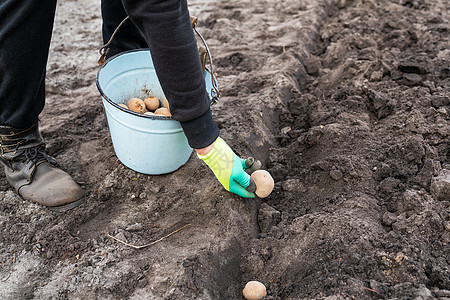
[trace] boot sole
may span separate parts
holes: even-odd
[[[50,207],[46,207],[50,210],[54,212],[64,212],[71,209],[76,207],[83,203],[85,199],[85,197],[81,198],[80,199],[65,205]]]

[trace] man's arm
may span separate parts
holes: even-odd
[[[204,76],[201,67],[197,44],[192,27],[186,0],[122,0],[125,9],[130,18],[142,32],[149,46],[157,75],[165,95],[169,102],[172,115],[174,119],[180,122],[191,146],[196,149],[200,149],[212,144],[219,135],[219,130],[213,119],[210,108],[210,100],[206,90]]]
[[[125,9],[130,18],[142,32],[150,50],[157,75],[164,93],[169,102],[172,115],[174,119],[180,122],[186,136],[191,147],[197,150],[198,155],[211,169],[219,181],[227,190],[244,197],[254,197],[254,191],[251,177],[244,171],[246,167],[243,159],[239,158],[225,142],[219,136],[219,130],[213,119],[210,107],[210,100],[206,90],[204,75],[202,69],[197,44],[192,27],[186,0],[122,0]],[[250,191],[246,190],[250,185]]]

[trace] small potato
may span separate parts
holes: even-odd
[[[139,98],[132,98],[128,101],[127,106],[129,110],[139,113],[143,113],[147,112],[147,110],[145,104],[143,100]]]
[[[274,181],[270,173],[265,170],[257,170],[251,174],[251,178],[254,180],[256,187],[256,195],[261,198],[264,198],[270,195],[274,187]]]
[[[155,97],[149,97],[144,100],[144,102],[146,107],[149,111],[153,111],[159,108],[161,104],[160,103],[159,99]]]
[[[171,109],[169,107],[169,103],[166,97],[164,97],[163,103],[163,107],[168,108],[166,109]]]
[[[118,105],[126,109],[128,109],[128,106],[122,103],[119,103]]]
[[[266,296],[267,295],[266,288],[261,282],[255,281],[251,281],[246,284],[244,289],[243,290],[243,294],[246,299],[251,300],[259,300]]]
[[[156,110],[155,109],[155,114],[158,115],[171,116],[171,114],[168,108],[162,107],[160,108]]]
[[[148,115],[155,115],[155,113],[151,112],[146,112],[143,114]]]

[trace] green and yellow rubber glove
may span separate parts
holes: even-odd
[[[218,137],[214,143],[211,151],[205,155],[201,155],[197,153],[198,157],[204,161],[208,165],[215,175],[216,177],[226,190],[236,194],[242,197],[251,198],[255,197],[254,191],[256,190],[256,186],[252,178],[244,170],[250,167],[245,160],[238,157],[224,140]]]

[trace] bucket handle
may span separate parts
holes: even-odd
[[[199,47],[200,56],[202,72],[204,73],[206,66],[206,62],[209,57],[209,63],[211,78],[212,85],[211,94],[211,106],[217,103],[219,99],[220,95],[219,87],[218,87],[216,75],[214,74],[214,70],[212,60],[212,56],[209,48],[206,41],[196,28],[198,17],[190,16],[191,25],[194,31],[200,38],[204,46],[205,47]],[[130,18],[128,15],[117,27],[111,36],[108,42],[100,48],[99,52],[101,56],[98,61],[99,66],[102,66],[106,60],[106,56],[110,50],[109,46],[116,34],[120,28]]]

